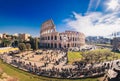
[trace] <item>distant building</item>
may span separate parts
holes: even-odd
[[[115,37],[120,37],[120,31],[116,31],[118,32],[114,32],[111,34],[107,36],[112,39]]]
[[[64,48],[75,47],[79,47],[85,45],[85,35],[83,33],[74,31],[67,31],[60,33],[56,31],[56,28],[52,20],[47,20],[49,21],[44,22],[41,27],[40,34],[40,47],[47,48]]]
[[[111,40],[111,39],[100,36],[89,36],[87,37],[86,38],[86,42],[90,44],[96,44],[94,43],[99,44],[110,44]]]
[[[2,38],[7,38],[7,34],[5,33],[3,33]]]
[[[20,34],[16,33],[12,35],[18,37],[19,35]]]
[[[112,43],[114,52],[115,51],[120,51],[120,37],[116,37],[114,39],[113,37]]]
[[[29,41],[30,39],[29,40],[30,34],[19,34],[19,39],[23,39],[25,41]]]
[[[0,38],[1,40],[3,36],[1,35],[3,34],[0,34]]]
[[[97,36],[90,36],[86,37],[86,43],[90,43],[89,44],[93,43],[97,43]]]

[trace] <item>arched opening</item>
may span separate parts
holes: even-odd
[[[70,46],[69,42],[67,45],[68,49]]]
[[[47,48],[47,43],[45,43],[45,48]]]
[[[48,35],[48,40],[50,40],[50,37]]]
[[[57,44],[56,43],[54,44],[55,48],[57,48]]]
[[[61,43],[59,43],[59,48],[61,48]]]
[[[48,42],[48,48],[50,48],[50,44]]]
[[[54,39],[57,40],[57,36],[56,35]]]
[[[75,46],[76,48],[76,44],[75,42]]]
[[[51,40],[53,40],[53,36],[51,36]]]
[[[60,35],[60,40],[62,40],[62,37]]]
[[[73,36],[73,40],[74,42],[74,38]]]
[[[53,48],[53,43],[51,43],[51,48]]]
[[[45,47],[45,43],[43,43],[42,45],[43,49]]]

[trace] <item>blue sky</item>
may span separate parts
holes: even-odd
[[[119,9],[117,9],[119,4],[118,0],[77,0],[0,0],[0,33],[2,33],[6,32],[10,34],[19,33],[28,33],[34,36],[39,36],[40,26],[43,22],[47,20],[52,18],[55,24],[58,31],[71,30],[79,31],[84,33],[87,35],[97,35],[96,33],[94,30],[96,30],[99,32],[107,30],[106,26],[108,26],[108,22],[113,22],[110,20],[106,22],[105,23],[106,19],[107,15],[108,15],[108,19],[112,15],[113,17],[113,15],[115,16],[114,20],[117,17],[117,24],[113,25],[115,26],[120,24],[118,24],[119,20],[119,16],[114,15],[113,13],[114,12],[116,12],[117,15],[119,13]],[[111,3],[115,4],[113,6],[115,7],[112,7],[110,3]],[[100,26],[105,27],[105,28],[101,29]],[[110,30],[109,33],[113,32],[113,31]],[[116,27],[114,31],[118,29]],[[91,30],[89,33],[88,30],[91,29]],[[102,35],[103,34],[98,34],[98,35]],[[110,24],[109,27],[111,26]],[[107,35],[108,33],[107,34],[104,35]],[[117,2],[114,2],[115,1]]]

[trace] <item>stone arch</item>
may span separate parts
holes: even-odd
[[[61,48],[62,47],[60,42],[59,44],[59,48]]]
[[[76,45],[76,42],[74,46],[76,47],[77,43]]]
[[[57,36],[55,36],[54,40],[57,40]]]
[[[53,48],[53,43],[51,43],[51,48]]]
[[[60,35],[60,40],[62,40],[62,37]]]
[[[48,48],[50,48],[50,44],[48,42]]]
[[[48,36],[48,40],[50,40],[50,36]]]
[[[69,42],[67,45],[68,49],[70,46]]]
[[[73,40],[74,42],[74,38],[73,36]]]
[[[51,36],[51,40],[53,40],[53,36]]]
[[[57,44],[55,42],[54,47],[57,48]]]

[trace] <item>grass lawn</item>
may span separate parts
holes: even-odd
[[[97,78],[93,78],[81,79],[73,79],[75,80],[71,79],[57,79],[44,77],[31,74],[18,69],[11,66],[5,63],[3,63],[0,59],[0,68],[2,68],[4,72],[11,76],[16,78],[20,81],[98,81]]]
[[[86,55],[89,51],[90,52],[94,54],[101,54],[99,53],[103,54],[107,52],[110,53],[112,53],[112,55],[108,57],[108,60],[113,60],[113,56],[118,57],[119,60],[120,58],[120,53],[114,53],[110,51],[112,50],[108,49],[95,49],[97,50],[87,51],[86,50]],[[82,57],[81,53],[82,55],[82,52],[73,52],[69,51],[68,54],[68,64],[71,64],[75,61],[80,61]],[[105,55],[102,56],[104,62],[106,60],[104,56]],[[114,60],[115,60],[115,59],[114,58]]]
[[[95,45],[102,46],[113,46],[110,44],[97,44]]]
[[[73,52],[69,51],[68,54],[68,64],[71,64],[75,61],[80,61],[82,57],[81,52]]]

